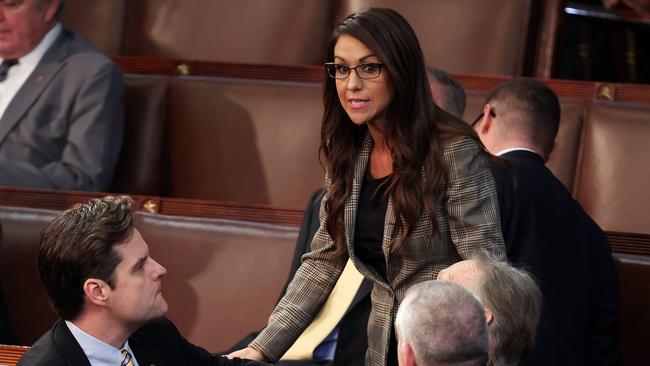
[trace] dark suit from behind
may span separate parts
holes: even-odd
[[[367,335],[366,330],[371,307],[370,294],[372,283],[369,279],[364,279],[351,304],[339,324],[339,332],[334,359],[331,365],[338,366],[363,365],[367,346]],[[310,198],[303,217],[294,253],[292,265],[287,281],[280,297],[284,296],[287,287],[293,278],[301,262],[302,256],[310,250],[312,239],[319,227],[319,212],[324,189],[317,189]],[[277,365],[294,366],[301,366],[324,365],[313,361],[279,361]],[[255,331],[242,340],[229,351],[234,351],[245,347],[260,333]]]
[[[260,363],[239,359],[229,360],[222,356],[211,354],[207,351],[190,343],[181,335],[173,324],[164,317],[151,322],[138,330],[129,339],[129,344],[140,366],[148,366],[152,365],[161,366],[195,365],[226,366],[246,366],[261,365]],[[82,349],[68,328],[64,321],[59,320],[54,325],[52,329],[43,335],[21,359],[17,365],[24,366],[91,366]]]
[[[562,184],[545,166],[542,157],[529,151],[517,150],[502,155],[514,166],[515,178],[503,165],[495,164],[494,170],[498,188],[504,238],[508,257],[515,266],[527,268],[538,280],[543,294],[543,304],[537,334],[536,346],[520,365],[616,365],[619,361],[619,351],[617,322],[618,312],[618,278],[611,256],[610,246],[601,230],[583,210]]]

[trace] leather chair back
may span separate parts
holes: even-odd
[[[593,102],[589,107],[583,129],[580,161],[578,166],[575,196],[592,218],[605,230],[612,231],[650,234],[650,210],[648,206],[650,199],[650,169],[647,164],[650,153],[650,106],[624,103]]]
[[[152,257],[168,269],[168,273],[163,282],[163,293],[169,305],[168,315],[178,327],[183,335],[195,343],[213,352],[226,350],[251,331],[264,327],[287,278],[297,237],[298,228],[291,226],[225,220],[145,214],[138,215],[138,227],[149,244]]]
[[[647,362],[647,333],[650,328],[650,257],[646,256],[614,253],[613,257],[619,273],[620,306],[619,311],[619,322],[621,349],[623,365],[638,365]]]
[[[168,78],[163,76],[139,75],[125,75],[125,128],[123,144],[110,191],[114,192],[145,195],[158,195],[162,184],[160,179],[162,164],[162,152],[164,148],[164,132],[166,120]]]
[[[240,1],[218,0],[185,1],[169,0],[130,1],[125,30],[125,54],[153,56],[180,59],[244,63],[285,64],[314,64],[323,62],[323,53],[330,16],[330,2],[319,0],[252,0]]]
[[[172,81],[170,89],[169,122],[165,179],[168,184],[163,194],[174,197],[197,198],[245,203],[269,204],[278,207],[302,209],[313,191],[323,185],[324,174],[318,160],[322,111],[321,90],[318,84],[247,80],[209,77],[179,77]]]
[[[523,70],[532,6],[532,0],[413,0],[409,1],[395,0],[343,0],[338,14],[340,18],[368,7],[386,7],[394,9],[404,16],[415,31],[423,51],[426,65],[443,69],[451,73],[507,75],[521,75]]]
[[[94,1],[82,0],[65,0],[62,23],[66,27],[81,34],[91,42],[96,47],[107,55],[114,55],[122,53],[123,28],[127,2],[124,0]]]

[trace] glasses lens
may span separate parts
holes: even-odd
[[[332,64],[326,64],[325,67],[327,72],[330,77],[334,78],[338,77],[336,75],[336,65]]]
[[[369,79],[376,78],[380,75],[381,69],[381,65],[379,64],[373,63],[371,64],[365,64],[357,66],[357,70],[359,74],[359,76],[365,79]]]

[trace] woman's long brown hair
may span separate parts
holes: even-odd
[[[396,95],[388,107],[384,130],[385,138],[391,151],[393,160],[393,173],[387,184],[387,192],[391,197],[397,220],[396,229],[400,230],[400,239],[395,248],[399,248],[404,241],[409,238],[424,209],[430,215],[435,232],[437,225],[434,209],[445,197],[447,189],[447,168],[443,160],[442,140],[447,137],[463,135],[478,139],[471,129],[462,122],[438,108],[433,103],[422,54],[416,35],[406,20],[398,13],[390,9],[372,8],[351,15],[339,23],[332,34],[328,50],[328,61],[334,60],[334,48],[340,35],[347,34],[359,40],[379,57],[384,66],[382,72],[388,72]],[[325,207],[327,215],[326,227],[338,250],[346,251],[344,216],[345,203],[351,192],[355,165],[363,140],[367,133],[367,126],[356,126],[349,118],[339,101],[336,89],[335,80],[326,76],[324,87],[324,113],[322,125],[320,148],[326,171],[331,182]]]

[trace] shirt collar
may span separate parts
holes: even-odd
[[[507,153],[514,151],[526,151],[534,153],[538,155],[540,155],[539,153],[531,149],[522,147],[515,147],[506,149],[500,151],[495,154],[496,156],[500,156]]]
[[[121,359],[121,350],[90,335],[71,322],[66,320],[65,322],[74,337],[81,347],[92,366],[111,366],[120,365]],[[128,339],[123,348],[127,348],[132,355],[134,355],[128,344]]]
[[[19,58],[19,62],[17,66],[19,65],[22,67],[36,66],[40,61],[43,56],[52,45],[55,41],[62,31],[62,27],[60,23],[58,23],[50,29],[36,47],[29,52],[25,55]]]

